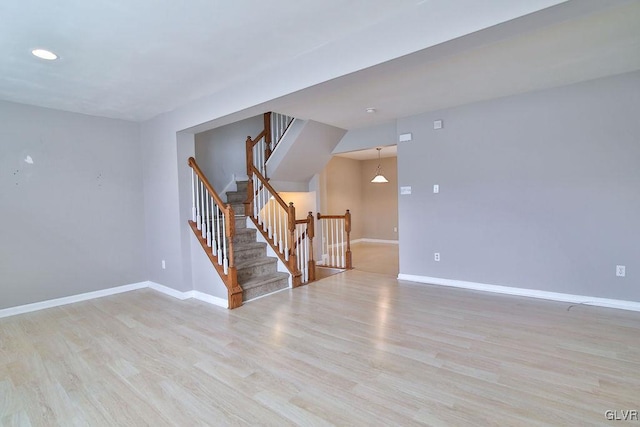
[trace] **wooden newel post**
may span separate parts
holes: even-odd
[[[235,233],[235,214],[232,207],[229,203],[225,209],[225,233],[228,243],[228,261],[229,263],[227,276],[228,284],[228,308],[231,309],[239,307],[242,305],[243,295],[243,291],[238,283],[237,276],[237,270],[234,259],[233,240]]]
[[[315,271],[316,263],[314,258],[313,245],[313,241],[315,233],[315,218],[310,210],[307,217],[307,235],[309,239],[309,251],[308,270],[308,274],[309,282],[315,281]]]
[[[350,242],[351,220],[351,215],[349,210],[346,210],[345,217],[345,222],[346,244],[346,251],[345,255],[346,267],[348,269],[352,269],[352,254],[350,246]]]
[[[246,145],[246,155],[247,175],[249,179],[247,187],[247,198],[244,203],[246,215],[252,215],[253,211],[253,195],[254,197],[253,181],[252,177],[253,177],[252,169],[253,163],[253,146],[254,144],[250,136],[247,136]]]
[[[252,175],[251,171],[253,164],[253,146],[255,145],[251,137],[247,135],[246,144],[246,159],[247,171],[247,175],[250,176]]]
[[[265,161],[268,160],[272,152],[271,147],[272,140],[271,123],[271,112],[264,113],[264,119],[265,141],[266,145],[265,150]]]
[[[287,209],[288,215],[288,236],[289,260],[288,258],[289,269],[292,273],[292,286],[297,287],[301,285],[301,274],[297,266],[297,259],[295,249],[296,242],[295,237],[296,221],[294,204],[290,202]]]

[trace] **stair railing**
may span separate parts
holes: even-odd
[[[351,215],[348,209],[344,215],[327,215],[317,214],[320,230],[322,242],[321,246],[323,266],[327,267],[343,269],[352,269],[352,256],[350,243],[351,221]]]
[[[264,114],[265,129],[268,135],[266,139],[266,150],[265,163],[271,155],[292,123],[294,119],[293,117],[278,113],[273,112],[269,112]]]
[[[232,309],[241,306],[243,291],[237,280],[237,271],[234,260],[233,243],[233,238],[235,234],[235,214],[230,204],[225,204],[210,184],[193,157],[189,157],[188,163],[192,170],[192,218],[189,223],[196,236],[228,290],[228,308]]]
[[[271,146],[268,142],[271,136],[271,113],[266,113],[265,118],[265,129],[255,138],[247,137],[246,148],[247,175],[249,179],[247,188],[248,196],[245,202],[245,214],[249,216],[266,240],[274,250],[291,274],[293,287],[315,280],[315,262],[313,258],[313,250],[314,220],[313,215],[308,215],[306,219],[296,220],[296,213],[293,203],[287,204],[269,183],[266,177],[265,163],[268,156],[267,148]]]
[[[251,219],[292,275],[292,283],[294,288],[304,283],[301,272],[298,266],[298,256],[297,251],[295,209],[293,203],[287,204],[253,165],[249,166],[248,199],[245,203],[245,212]]]
[[[247,136],[247,148],[246,152],[247,158],[247,165],[252,164],[256,167],[262,176],[266,178],[267,174],[266,165],[267,161],[295,118],[278,113],[268,112],[263,116],[264,124],[264,130],[254,138]]]

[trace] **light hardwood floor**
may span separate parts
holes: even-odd
[[[640,409],[640,313],[514,297],[398,282],[392,277],[355,270],[332,276],[305,287],[271,295],[229,312],[194,300],[179,301],[146,289],[0,320],[0,425],[62,426],[171,425],[419,425],[605,425],[605,410]]]
[[[397,244],[360,242],[352,245],[352,261],[355,269],[362,271],[377,273],[397,277],[399,272],[399,248]]]

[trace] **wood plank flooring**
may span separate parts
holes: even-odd
[[[376,273],[397,277],[399,272],[399,248],[397,244],[379,243],[363,242],[359,242],[352,245],[352,260],[354,268],[361,271]]]
[[[400,282],[389,276],[354,270],[329,277],[308,286],[264,297],[231,312],[194,300],[180,301],[146,289],[0,320],[0,426],[273,425],[455,425],[606,425],[605,410],[640,410],[640,313],[506,296]]]

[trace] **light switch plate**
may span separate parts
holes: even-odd
[[[443,121],[441,120],[435,120],[433,123],[434,128],[435,130],[442,129],[443,127]]]
[[[407,142],[412,140],[412,133],[407,133],[399,135],[399,142]]]
[[[401,186],[400,189],[400,194],[403,195],[410,195],[412,191],[412,187],[410,186]]]

